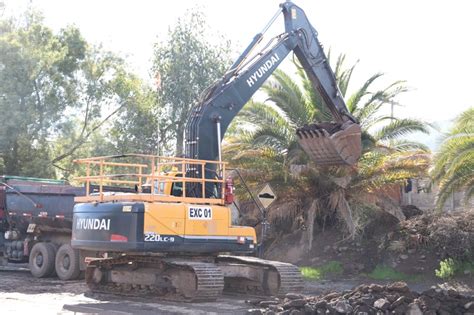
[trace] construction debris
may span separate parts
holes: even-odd
[[[407,247],[412,248],[423,246],[430,248],[443,259],[447,257],[462,260],[471,259],[474,252],[474,210],[450,213],[442,213],[432,212],[421,215],[415,216],[410,219],[400,223],[400,239],[406,242]]]
[[[431,314],[435,315],[462,314],[474,314],[474,297],[463,296],[454,290],[443,290],[439,288],[433,288],[421,293],[415,292],[409,289],[405,282],[396,282],[388,285],[369,284],[359,286],[350,291],[334,292],[319,296],[306,296],[298,294],[288,294],[283,298],[246,301],[254,307],[248,310],[246,314],[263,314],[267,315],[276,314],[289,314],[293,315],[300,314],[364,314],[369,315],[374,314]]]

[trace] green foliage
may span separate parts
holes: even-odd
[[[56,34],[42,24],[42,17],[37,12],[27,12],[22,21],[6,20],[0,21],[0,110],[2,114],[2,121],[0,125],[0,157],[3,161],[4,167],[4,172],[13,175],[24,175],[54,177],[54,170],[49,162],[51,154],[50,136],[56,132],[58,122],[64,118],[62,114],[69,106],[73,106],[77,99],[75,92],[75,79],[73,73],[77,70],[84,58],[85,42],[80,35],[77,29],[67,28]]]
[[[458,268],[457,264],[452,258],[448,258],[446,259],[441,261],[439,269],[435,269],[435,275],[440,278],[444,279],[448,279],[453,278]]]
[[[124,61],[114,54],[88,44],[76,27],[67,27],[56,33],[44,25],[41,15],[34,11],[28,11],[18,20],[0,20],[0,110],[2,117],[0,128],[0,163],[3,174],[45,177],[68,177],[74,171],[72,161],[76,157],[99,153],[109,154],[117,151],[107,134],[112,126],[111,121],[123,112],[125,108],[140,107],[149,98],[141,96],[150,92],[144,91],[142,82],[127,71]],[[128,126],[131,120],[122,117],[122,124]],[[122,143],[117,139],[116,147],[121,147]],[[134,130],[133,135],[140,133]]]
[[[307,267],[309,266],[299,268],[303,277],[308,280],[320,280],[330,275],[338,275],[342,274],[343,270],[342,264],[338,261],[330,261],[322,266],[314,267]]]
[[[183,154],[183,145],[185,126],[192,105],[200,99],[201,93],[205,93],[205,89],[221,77],[229,63],[229,42],[221,38],[217,38],[218,45],[208,40],[208,33],[204,13],[194,10],[188,12],[184,18],[180,18],[176,24],[169,30],[168,39],[155,44],[154,50],[153,67],[158,87],[158,98],[161,105],[158,115],[162,143],[173,142],[176,147],[174,154],[179,155]]]
[[[456,119],[452,128],[444,138],[439,150],[435,156],[434,167],[431,174],[435,182],[439,183],[439,191],[437,197],[437,205],[440,209],[455,190],[465,190],[465,202],[467,203],[474,194],[474,108],[471,108],[464,112]]]
[[[407,281],[416,278],[411,275],[408,275],[401,272],[399,272],[392,268],[384,265],[377,265],[367,276],[372,279],[377,280],[381,280],[402,281]]]
[[[456,260],[452,258],[448,258],[440,261],[440,268],[435,270],[435,275],[440,278],[446,280],[450,279],[458,275],[464,275],[464,271],[468,271],[470,274],[474,273],[474,263],[469,261],[462,261]]]

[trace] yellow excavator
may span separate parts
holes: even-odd
[[[244,105],[290,52],[294,53],[335,119],[331,122],[319,122],[298,128],[296,132],[299,144],[317,165],[354,165],[361,155],[361,132],[356,120],[348,111],[337,85],[334,75],[317,37],[317,33],[308,20],[303,10],[291,2],[284,2],[263,32],[257,34],[251,43],[219,81],[205,91],[203,98],[193,107],[187,122],[185,140],[186,154],[184,158],[133,154],[88,158],[76,161],[85,167],[85,176],[75,178],[85,183],[87,195],[76,198],[73,223],[72,246],[91,256],[87,258],[86,281],[92,291],[137,296],[147,296],[178,301],[214,301],[223,291],[259,295],[281,295],[302,290],[304,285],[299,269],[291,264],[254,257],[257,246],[255,228],[232,225],[230,205],[233,201],[233,183],[226,175],[226,166],[221,157],[221,141],[230,123]],[[281,12],[284,16],[285,32],[270,40],[262,51],[252,54],[263,35]],[[123,188],[112,191],[107,185],[115,185]],[[102,254],[101,258],[92,258],[97,251]]]

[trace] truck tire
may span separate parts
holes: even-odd
[[[72,248],[70,244],[63,244],[57,252],[55,262],[55,267],[57,276],[62,280],[75,280],[79,278],[81,270],[80,269],[80,258],[79,251]]]
[[[31,274],[35,277],[40,278],[47,277],[51,275],[54,271],[55,263],[55,250],[52,244],[47,243],[43,242],[39,242],[34,245],[30,253],[29,260],[29,266]]]

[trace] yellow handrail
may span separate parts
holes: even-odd
[[[101,202],[121,200],[132,200],[176,202],[184,202],[220,204],[224,204],[225,174],[225,162],[192,159],[139,154],[125,154],[123,155],[94,157],[74,160],[75,163],[85,165],[86,171],[84,176],[74,177],[78,181],[85,182],[87,196],[75,198],[81,202]],[[157,194],[154,188],[157,181],[163,183],[182,183],[182,196],[177,196]],[[133,185],[126,194],[118,191],[108,195],[104,190],[104,184]],[[220,196],[211,198],[206,197],[206,184],[211,184],[219,186]],[[187,196],[187,190],[190,183],[197,183],[201,185],[200,196]],[[210,168],[215,169],[216,173],[216,178],[205,178],[205,173]],[[90,190],[91,184],[98,184],[99,193],[91,195]],[[150,193],[143,193],[143,184],[150,184]],[[197,176],[189,175],[191,171],[201,173]],[[129,161],[124,162],[116,160],[125,158]]]

